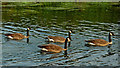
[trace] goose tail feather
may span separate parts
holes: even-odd
[[[6,36],[10,36],[12,34],[3,34]]]
[[[45,48],[45,46],[37,46],[40,48]]]
[[[85,42],[91,42],[91,40],[85,40]]]

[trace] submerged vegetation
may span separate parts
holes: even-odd
[[[36,15],[36,17],[40,17],[50,19],[46,21],[50,22],[48,21],[55,16],[59,16],[63,18],[57,18],[58,22],[62,22],[63,19],[67,21],[67,20],[71,20],[71,22],[78,24],[74,21],[77,20],[84,20],[96,22],[107,22],[112,23],[110,22],[119,23],[116,21],[119,21],[120,11],[120,6],[119,8],[120,3],[118,2],[3,2],[2,5],[2,9],[3,13],[4,11],[3,16],[4,14],[3,19],[4,22],[4,19],[9,21],[13,21],[13,20],[17,22],[19,21],[19,23],[21,18],[18,18],[23,16],[28,18],[32,16],[30,15]],[[5,12],[7,11],[8,13]]]
[[[18,7],[22,6],[23,7],[24,5],[25,8],[38,7],[40,8],[38,9],[43,9],[44,6],[44,9],[55,10],[76,10],[76,9],[80,10],[84,10],[85,8],[94,7],[94,8],[97,7],[95,8],[99,7],[104,8],[108,8],[112,6],[119,7],[120,5],[120,3],[118,2],[114,2],[110,3],[106,2],[3,2],[2,5],[2,7],[16,7],[14,6]]]
[[[67,20],[67,19],[70,19],[72,22],[74,22],[75,17],[76,19],[78,19],[78,20],[81,19],[81,20],[95,21],[95,22],[114,22],[114,23],[117,23],[117,21],[119,21],[119,16],[120,16],[119,12],[120,13],[120,8],[119,5],[120,5],[120,3],[119,2],[4,2],[2,3],[2,7],[3,9],[2,10],[4,12],[4,11],[8,11],[9,14],[6,15],[6,13],[2,15],[6,15],[6,16],[3,16],[3,18],[5,18],[3,19],[4,22],[4,19],[6,19],[7,20],[8,19],[8,20],[13,20],[14,19],[14,22],[15,20],[18,21],[18,17],[20,17],[20,16],[26,16],[26,17],[30,17],[31,16],[31,13],[33,15],[34,14],[34,15],[42,16],[46,18],[51,19],[52,17],[47,17],[49,14],[50,16],[54,16],[57,15],[58,16],[58,15],[61,15],[65,19]],[[59,23],[61,20],[59,20]],[[8,17],[7,15],[9,15]],[[9,19],[9,17],[11,18]],[[61,11],[59,12],[59,11]],[[18,16],[16,17],[16,16]],[[9,9],[8,8],[9,8]],[[39,14],[39,15],[38,14]],[[6,16],[7,16],[7,17]]]

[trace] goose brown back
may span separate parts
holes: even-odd
[[[16,33],[12,34],[4,34],[10,38],[11,36],[11,39],[20,40],[24,38],[28,38],[30,36],[25,36],[19,33]]]
[[[63,48],[57,45],[51,44],[45,44],[47,45],[38,46],[38,47],[46,49],[50,52],[54,52],[58,53],[62,51],[62,50],[66,50],[68,49],[63,49]]]
[[[48,38],[55,40],[52,42],[57,42],[64,43],[65,42],[65,38],[60,36],[48,36]]]

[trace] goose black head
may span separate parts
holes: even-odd
[[[28,26],[27,30],[31,30],[30,26],[29,28]]]
[[[71,41],[69,37],[68,38],[67,36],[66,41],[70,42]]]
[[[108,33],[112,36],[114,36],[114,33],[112,32]]]
[[[70,30],[69,32],[71,35],[72,31],[72,30]]]

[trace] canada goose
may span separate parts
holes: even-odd
[[[96,39],[86,40],[84,41],[88,42],[88,44],[92,45],[101,46],[105,46],[109,44],[112,44],[111,36],[115,35],[114,34],[113,32],[109,32],[109,38],[108,36],[109,42],[105,40],[101,39]]]
[[[4,35],[11,39],[18,40],[24,39],[25,38],[29,38],[29,32],[30,28],[28,26],[27,31],[27,36],[22,35],[24,34],[18,33],[10,34],[6,34]]]
[[[53,44],[48,44],[40,46],[38,46],[38,47],[42,48],[43,51],[52,52],[58,53],[62,51],[63,49],[64,51],[67,50],[67,42],[71,40],[67,37],[65,41],[65,45],[64,48],[61,47],[57,45]]]
[[[49,42],[55,42],[64,43],[65,42],[65,38],[60,36],[48,36],[47,38]],[[71,39],[72,41],[71,36],[72,31],[69,31],[68,33],[70,41]],[[69,40],[68,42],[70,42]]]

